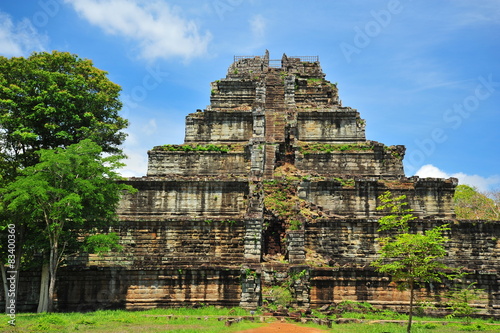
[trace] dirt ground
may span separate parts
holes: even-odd
[[[324,333],[328,331],[326,331],[308,327],[298,326],[293,324],[281,322],[275,322],[266,326],[258,328],[239,331],[236,333]]]

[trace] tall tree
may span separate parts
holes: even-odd
[[[409,309],[409,318],[406,332],[411,333],[415,295],[415,287],[420,284],[431,282],[441,282],[443,278],[449,278],[454,276],[448,271],[452,270],[440,261],[446,254],[444,245],[447,240],[442,234],[450,228],[446,225],[437,226],[422,233],[412,232],[410,222],[416,219],[411,210],[407,208],[406,196],[393,197],[388,190],[378,198],[382,203],[376,210],[386,210],[387,214],[379,219],[379,232],[386,232],[387,236],[378,238],[381,247],[378,252],[380,257],[370,264],[379,272],[390,275],[397,284],[399,290],[410,290]]]
[[[104,152],[115,153],[120,152],[119,145],[125,140],[125,133],[119,132],[127,126],[127,121],[117,114],[123,105],[119,99],[120,87],[107,78],[107,72],[97,69],[91,61],[66,52],[34,53],[28,58],[18,57],[10,58],[0,57],[0,125],[2,145],[2,154],[13,167],[32,165],[38,161],[35,152],[40,149],[48,149],[58,147],[65,147],[88,138],[100,145]]]
[[[20,176],[12,183],[5,188],[4,195],[8,210],[20,213],[25,217],[29,227],[33,230],[41,230],[48,246],[49,258],[48,305],[48,312],[53,310],[53,297],[55,289],[57,270],[69,248],[74,249],[79,245],[83,248],[86,244],[78,242],[78,236],[110,225],[117,221],[116,208],[118,204],[121,192],[131,188],[119,182],[120,177],[114,170],[122,165],[119,161],[119,156],[101,157],[101,147],[88,139],[67,147],[39,151],[40,162],[34,166],[23,169]]]
[[[121,155],[120,145],[125,140],[125,133],[121,131],[129,124],[118,113],[122,106],[119,99],[120,87],[108,79],[106,72],[94,67],[92,61],[80,58],[76,55],[65,52],[48,52],[34,53],[28,58],[18,57],[8,58],[0,57],[0,188],[6,187],[15,180],[20,171],[27,167],[33,166],[39,162],[38,150],[65,147],[89,138],[101,147],[104,153]],[[34,252],[39,241],[34,239],[39,234],[32,223],[28,229],[27,221],[13,216],[11,211],[0,210],[0,227],[15,223],[16,227],[16,262],[13,270],[18,271],[23,253],[28,248]],[[1,258],[0,269],[5,271],[6,254],[0,249]],[[0,229],[0,237],[7,237],[6,232]],[[4,199],[0,195],[0,206]]]
[[[485,220],[500,220],[500,192],[482,193],[475,188],[467,185],[458,185],[455,192],[454,199],[455,212],[458,219]]]

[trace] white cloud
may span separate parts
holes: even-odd
[[[127,157],[127,158],[122,162],[126,164],[123,168],[119,170],[120,174],[124,177],[140,177],[146,175],[148,161],[147,160],[147,149],[144,148],[139,137],[131,131],[128,128],[125,132],[127,133],[127,137],[123,145],[123,150]]]
[[[45,35],[39,34],[31,22],[25,18],[17,23],[13,22],[11,16],[3,12],[0,12],[0,54],[7,57],[23,56],[27,56],[34,51],[44,51],[48,39]]]
[[[430,164],[429,164],[422,166],[416,173],[416,175],[420,177],[441,178],[447,178],[451,177],[449,175],[438,168]]]
[[[249,21],[253,37],[256,39],[261,39],[264,37],[266,29],[267,24],[266,21],[262,15],[255,15]]]
[[[124,177],[141,177],[146,175],[148,161],[147,160],[147,155],[143,149],[135,149],[126,145],[125,145],[123,149],[125,154],[127,155],[127,160],[126,158],[123,162],[127,165],[118,171]]]
[[[72,5],[78,13],[92,24],[99,27],[109,34],[127,37],[139,44],[140,56],[145,59],[152,60],[160,58],[169,58],[175,56],[180,56],[187,59],[206,54],[208,45],[212,37],[209,32],[199,33],[197,23],[183,18],[179,9],[171,6],[162,1],[122,0],[64,0]]]
[[[462,172],[455,173],[449,174],[430,164],[428,164],[421,167],[416,173],[416,175],[423,178],[427,177],[438,178],[447,178],[451,177],[458,178],[460,184],[464,184],[475,187],[480,191],[483,192],[491,191],[500,186],[500,175],[496,175],[492,176],[486,178],[478,175],[468,175]]]

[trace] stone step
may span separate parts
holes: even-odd
[[[273,146],[266,146],[265,155],[264,176],[266,178],[272,178],[274,171],[275,166],[276,154],[275,147]]]

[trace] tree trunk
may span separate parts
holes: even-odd
[[[407,329],[407,333],[411,333],[412,322],[413,312],[414,294],[414,282],[412,278],[410,281],[410,303],[409,316]]]
[[[47,312],[54,312],[54,300],[56,280],[56,276],[58,265],[58,252],[57,243],[55,243],[50,250],[49,265],[49,276],[48,287],[48,291]]]
[[[41,281],[40,286],[39,301],[37,311],[38,313],[47,312],[48,310],[49,302],[48,304],[49,298],[49,278],[50,274],[49,269],[49,264],[47,263],[43,263],[41,274]]]

